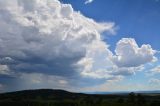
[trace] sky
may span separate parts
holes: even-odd
[[[57,89],[61,89],[78,92],[125,91],[135,91],[156,90],[160,90],[160,48],[159,44],[160,34],[160,1],[158,0],[80,0],[4,0],[0,0],[0,92],[4,92],[28,89],[39,89],[44,88]]]

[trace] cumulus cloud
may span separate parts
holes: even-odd
[[[85,3],[86,4],[92,3],[94,0],[86,0]]]
[[[121,39],[117,44],[116,51],[115,49],[116,54],[112,53],[109,49],[109,45],[101,39],[101,35],[103,32],[107,32],[111,34],[115,33],[115,22],[108,22],[104,23],[98,22],[84,16],[80,13],[73,10],[72,6],[69,4],[63,4],[56,0],[4,0],[0,0],[0,59],[0,75],[4,74],[8,74],[15,83],[11,83],[9,79],[6,83],[6,78],[7,77],[0,77],[1,81],[0,83],[4,83],[11,84],[11,85],[17,83],[19,88],[21,84],[32,85],[36,84],[40,87],[50,85],[53,79],[54,81],[53,85],[71,85],[77,84],[84,85],[92,79],[92,84],[97,82],[100,83],[105,81],[121,79],[125,76],[134,74],[136,70],[142,70],[144,64],[151,62],[156,59],[154,56],[155,52],[150,45],[143,45],[139,48],[134,39],[128,38]],[[56,86],[49,86],[54,87]]]
[[[114,33],[115,24],[111,22],[105,23],[98,23],[91,19],[84,16],[80,13],[73,10],[72,6],[69,4],[63,4],[56,0],[28,0],[30,1],[22,0],[14,0],[12,1],[8,0],[0,1],[0,23],[1,21],[0,30],[0,63],[2,67],[1,70],[1,74],[4,73],[4,67],[7,73],[6,69],[16,73],[36,73],[51,74],[56,76],[60,76],[69,78],[71,77],[80,76],[79,66],[77,65],[81,59],[85,57],[89,49],[91,50],[94,42],[100,42],[96,44],[103,44],[105,47],[105,43],[101,39],[100,34],[106,31],[110,33]]]
[[[154,56],[156,52],[156,51],[152,49],[151,45],[147,44],[148,45],[144,44],[140,47],[139,47],[134,39],[130,38],[124,38],[120,40],[117,44],[115,52],[116,54],[113,58],[113,62],[119,67],[137,67],[144,64],[151,62],[156,60],[156,57]]]
[[[109,50],[107,45],[103,42],[93,42],[87,52],[85,58],[81,59],[81,61],[79,61],[79,64],[84,66],[83,72],[81,74],[83,75],[92,77],[97,78],[103,78],[108,79],[117,77],[121,76],[121,77],[129,75],[133,75],[137,72],[135,71],[141,71],[144,69],[144,65],[148,63],[154,62],[157,58],[154,56],[156,52],[156,51],[152,49],[150,45],[145,45],[145,44],[140,47],[139,48],[136,42],[133,38],[122,38],[117,44],[115,52],[115,55]]]
[[[15,0],[11,1],[5,0],[7,1],[1,1],[3,5],[0,10],[1,14],[0,23],[1,21],[0,31],[1,35],[0,36],[0,48],[1,50],[0,55],[1,59],[1,63],[8,65],[9,69],[15,71],[38,72],[69,76],[76,73],[74,64],[78,62],[81,58],[85,56],[87,50],[87,46],[95,40],[101,41],[100,35],[104,30],[109,32],[114,29],[114,23],[98,23],[91,19],[85,17],[81,14],[77,12],[73,11],[71,5],[67,4],[62,4],[56,0],[32,0],[28,1],[24,0]],[[10,64],[7,64],[6,61],[10,62]],[[4,58],[8,58],[7,60]]]

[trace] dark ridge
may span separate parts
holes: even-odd
[[[86,95],[85,94],[79,93],[75,93],[63,90],[57,89],[36,89],[34,90],[25,90],[12,92],[4,93],[0,94],[0,98],[1,100],[7,98],[14,98],[12,97],[16,96],[16,98],[27,99],[36,99],[37,97],[41,97],[43,99],[49,99],[51,97],[55,99],[70,98],[74,98],[82,95]]]

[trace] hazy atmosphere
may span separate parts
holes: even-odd
[[[18,90],[47,88],[52,89],[62,89],[77,92],[127,91],[135,91],[160,90],[160,20],[160,0],[0,0],[0,92],[16,91]]]

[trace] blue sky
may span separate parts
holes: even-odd
[[[0,56],[0,92],[13,91],[17,90],[46,88],[57,89],[61,89],[80,92],[97,91],[124,91],[147,90],[160,90],[160,48],[159,44],[160,34],[160,1],[158,0],[80,0],[20,0],[22,1],[16,0],[11,1],[9,0],[0,1]]]

